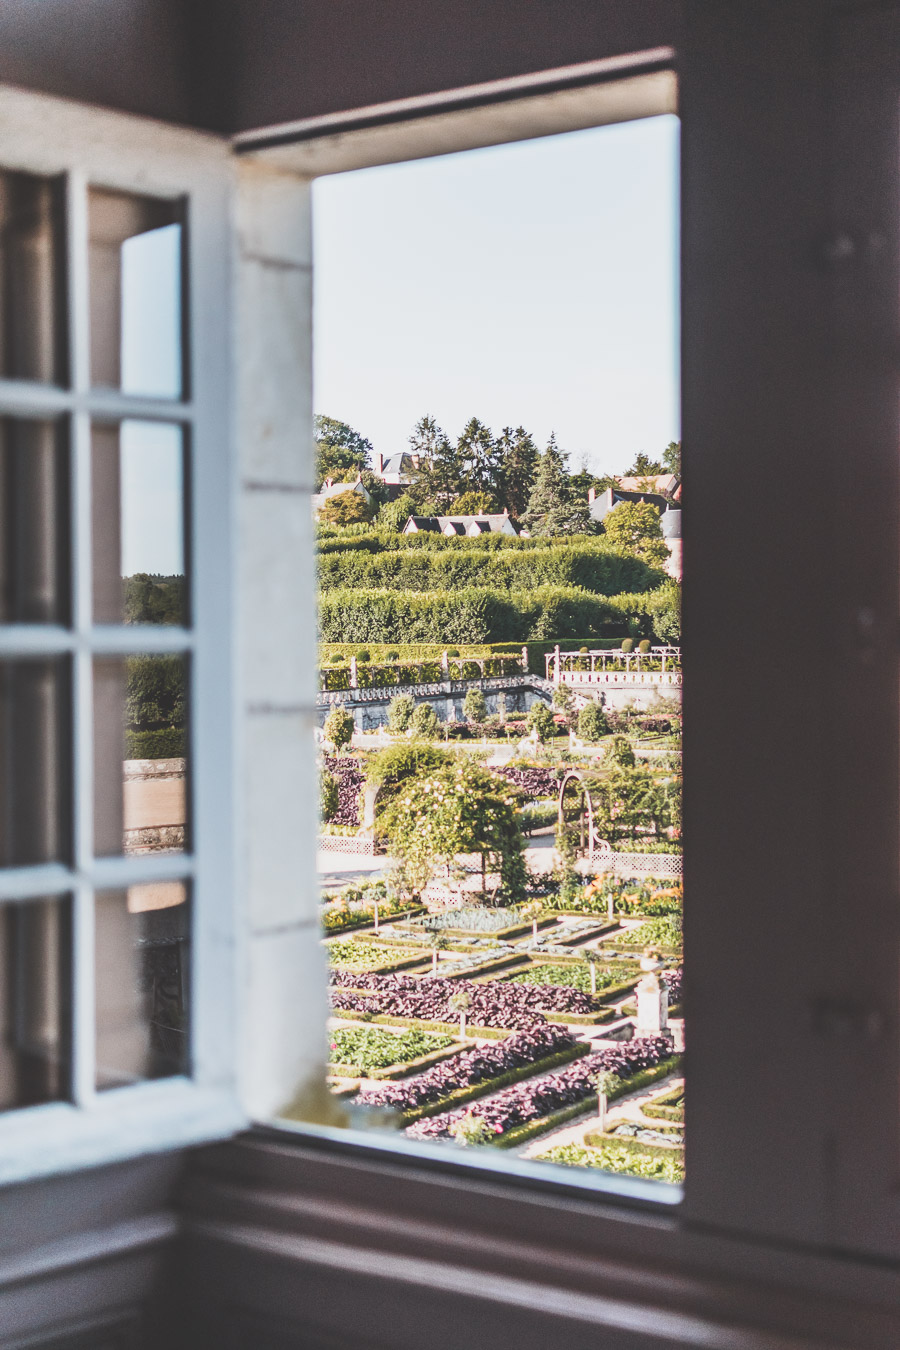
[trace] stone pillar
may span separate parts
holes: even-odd
[[[528,650],[527,646],[522,646],[522,667],[523,673],[527,674],[529,669]]]
[[[349,685],[352,690],[358,688],[358,677],[357,658],[351,655],[350,662]]]
[[[645,972],[637,987],[637,1011],[635,1035],[639,1037],[655,1037],[668,1034],[668,991],[666,986],[659,978],[656,972],[658,963],[650,957],[644,957],[641,962],[641,968]]]
[[[558,686],[561,681],[561,673],[560,650],[559,644],[556,644],[554,651],[554,670],[553,683]]]
[[[449,678],[449,660],[447,651],[446,650],[441,653],[441,668],[444,678]]]

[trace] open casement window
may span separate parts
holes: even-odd
[[[236,1127],[231,945],[231,652],[229,639],[230,467],[227,398],[230,170],[222,142],[3,88],[0,92],[0,1015],[0,1175],[5,1180],[219,1136]]]

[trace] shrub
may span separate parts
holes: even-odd
[[[379,805],[388,801],[411,778],[448,766],[454,762],[451,754],[434,746],[413,742],[391,745],[372,756],[368,763],[367,780],[370,785],[380,787]]]
[[[410,726],[415,736],[425,739],[432,739],[436,733],[438,726],[438,717],[433,707],[427,703],[420,703],[415,707],[410,720]]]
[[[538,741],[543,743],[555,732],[555,724],[552,712],[543,702],[539,701],[533,704],[527,715],[527,724],[530,730],[536,732]]]
[[[615,735],[610,743],[606,751],[605,759],[609,762],[617,765],[622,768],[634,768],[636,761],[634,751],[627,737],[620,735]]]
[[[575,1144],[558,1146],[538,1155],[535,1160],[567,1166],[599,1168],[605,1171],[672,1183],[682,1183],[684,1179],[684,1161],[682,1152],[673,1149],[670,1154],[642,1154],[611,1142],[602,1146],[588,1148]]]
[[[331,743],[338,753],[351,741],[355,725],[352,715],[344,708],[339,706],[332,709],[325,720],[323,731],[325,739]]]
[[[624,653],[631,653],[634,648],[634,642],[632,638],[627,638],[622,641],[621,650]]]
[[[330,821],[337,812],[339,804],[338,780],[326,769],[322,769],[319,776],[320,804],[319,814],[322,821]]]
[[[394,733],[404,733],[409,727],[410,721],[415,710],[415,700],[409,695],[404,694],[395,696],[390,702],[388,710],[388,726],[390,731]]]
[[[360,494],[350,489],[329,498],[324,502],[319,511],[319,519],[327,523],[343,526],[369,522],[373,515],[373,508]]]
[[[581,708],[578,715],[578,734],[581,739],[590,742],[595,742],[608,732],[609,728],[607,718],[599,702],[591,701]]]
[[[651,643],[649,639],[642,639],[638,645],[638,651],[643,654],[648,654],[651,649]]]
[[[369,662],[371,659],[371,655],[368,649],[362,648],[356,655],[357,662]]]
[[[125,729],[125,759],[149,759],[151,760],[184,758],[186,754],[186,729],[182,727],[171,727],[155,730],[141,730]]]
[[[480,689],[472,688],[467,691],[463,705],[464,715],[467,721],[478,723],[484,722],[487,716],[487,708],[485,696]]]

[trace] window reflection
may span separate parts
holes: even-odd
[[[93,385],[118,388],[126,393],[153,397],[178,398],[182,390],[181,241],[180,207],[178,203],[92,188],[89,194],[91,354],[91,377]]]
[[[65,329],[62,280],[62,195],[60,182],[23,173],[0,171],[0,351],[0,373],[5,377],[60,383],[64,380]]]
[[[69,720],[68,665],[64,658],[0,660],[0,866],[17,866],[65,860],[68,850],[69,826]]]
[[[98,856],[184,851],[186,846],[187,800],[187,661],[179,655],[103,657],[94,660],[94,809],[95,851]]]
[[[185,882],[136,885],[124,890],[99,892],[95,901],[96,1020],[96,1086],[101,1090],[145,1080],[167,1077],[188,1072],[189,954],[189,908]]]
[[[23,901],[0,903],[0,1111],[65,1098],[69,1092],[71,1052],[70,1006],[71,1002],[71,913],[69,900],[61,897],[41,897]]]
[[[118,424],[95,423],[92,432],[92,505],[93,603],[95,623],[185,624],[187,618],[184,511],[185,496],[183,432],[179,426],[128,419]]]
[[[0,417],[0,623],[63,623],[68,617],[66,553],[67,527],[67,456],[61,426],[58,422]]]

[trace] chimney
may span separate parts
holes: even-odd
[[[374,452],[374,473],[379,476],[383,470],[383,455],[379,452]]]
[[[509,512],[508,513],[508,508],[504,507],[503,512],[504,517],[508,516]]]
[[[588,492],[588,503],[594,503],[596,496],[596,491],[594,487],[591,487]]]

